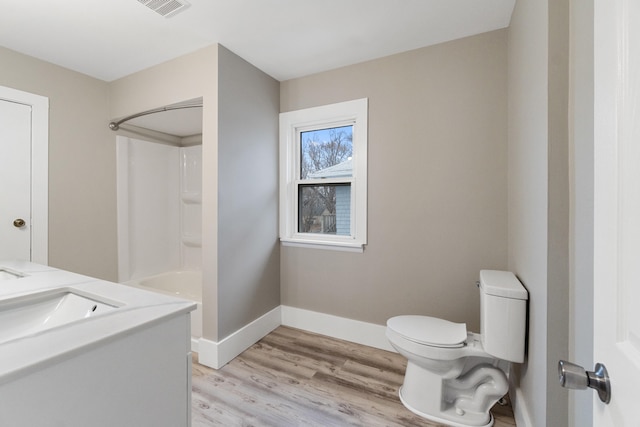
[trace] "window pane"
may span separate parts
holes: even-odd
[[[310,179],[344,177],[351,177],[352,173],[353,125],[308,131],[300,132],[300,151],[301,155],[300,164],[300,179]]]
[[[351,189],[351,184],[334,184],[330,185],[299,185],[299,215],[298,232],[307,233],[312,233],[346,235],[351,235],[350,225]]]

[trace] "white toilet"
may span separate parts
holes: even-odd
[[[404,382],[400,390],[400,399],[409,410],[427,419],[453,426],[492,426],[494,421],[489,409],[508,392],[508,382],[503,369],[507,364],[501,361],[521,363],[524,359],[526,321],[527,291],[513,273],[504,271],[481,270],[479,284],[480,292],[481,334],[466,331],[466,324],[452,322],[432,317],[413,315],[399,316],[388,319],[386,333],[391,344],[397,351],[408,359]]]

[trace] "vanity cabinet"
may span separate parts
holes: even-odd
[[[59,354],[37,366],[31,366],[27,372],[15,372],[0,383],[0,426],[23,427],[190,427],[191,390],[190,313],[181,312],[176,314],[149,320],[130,330],[96,342],[67,354]],[[47,347],[40,350],[46,353]]]

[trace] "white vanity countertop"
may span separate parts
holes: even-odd
[[[46,291],[65,290],[90,297],[95,296],[97,301],[103,301],[118,307],[105,313],[5,342],[0,344],[0,384],[29,373],[43,366],[55,363],[97,346],[106,341],[113,340],[168,318],[187,313],[197,308],[194,302],[147,291],[33,263],[10,261],[0,261],[0,269],[24,274],[24,277],[0,281],[0,306],[17,297],[40,293]]]

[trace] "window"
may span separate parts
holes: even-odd
[[[361,251],[366,241],[367,219],[367,117],[368,103],[367,99],[346,102],[284,113],[280,114],[280,238],[284,245],[309,246],[336,249]]]

